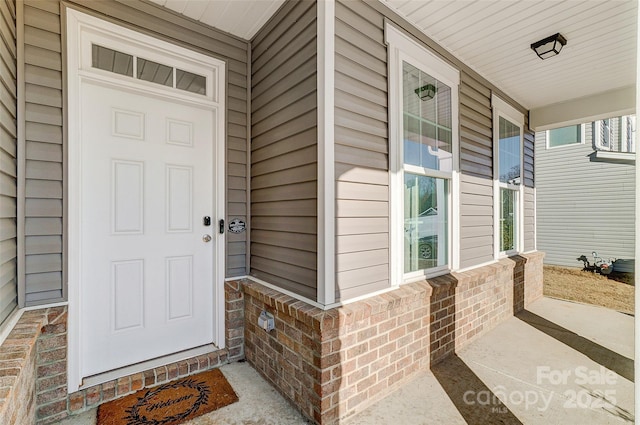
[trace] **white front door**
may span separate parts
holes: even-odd
[[[67,12],[68,104],[68,268],[69,316],[68,389],[73,393],[83,385],[83,379],[92,376],[92,384],[145,369],[146,360],[159,365],[167,355],[174,361],[190,352],[205,352],[211,344],[224,349],[224,235],[218,233],[218,220],[224,217],[225,111],[224,62],[104,21],[69,8]]]
[[[217,226],[210,221],[215,211],[213,200],[214,170],[213,146],[214,134],[212,109],[182,104],[170,98],[147,95],[110,84],[82,81],[81,92],[82,147],[81,202],[82,313],[81,329],[83,377],[214,342],[213,277],[214,245],[210,239]],[[209,217],[209,225],[205,226],[205,217]]]

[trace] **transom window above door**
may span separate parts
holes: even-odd
[[[123,84],[132,89],[148,93],[152,92],[159,96],[168,96],[181,99],[188,102],[210,102],[210,106],[214,107],[221,102],[225,95],[225,85],[221,83],[224,76],[221,72],[224,66],[224,62],[205,54],[189,55],[184,54],[182,49],[169,49],[160,47],[162,41],[145,42],[146,38],[126,38],[121,34],[94,28],[82,27],[76,42],[78,47],[72,51],[78,58],[78,71],[80,77],[100,81],[107,84]],[[220,64],[215,66],[210,63]]]
[[[122,75],[186,91],[197,94],[206,95],[206,77],[184,70],[115,50],[92,43],[92,67]]]

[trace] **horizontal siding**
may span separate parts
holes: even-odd
[[[385,7],[368,1],[336,1],[335,40],[335,127],[337,262],[337,299],[360,295],[388,286],[389,254],[388,119],[388,104],[387,51],[384,41],[384,20],[397,21],[398,26],[408,28],[408,24],[399,17],[385,11]],[[460,74],[459,109],[461,190],[459,196],[461,211],[459,219],[460,227],[460,267],[472,267],[493,260],[494,227],[493,222],[493,122],[491,95],[497,90],[468,68],[463,67]],[[524,144],[525,219],[523,226],[526,249],[534,246],[534,212],[533,134],[526,129]],[[375,269],[377,273],[367,273],[368,269]]]
[[[63,300],[63,210],[63,162],[62,153],[63,133],[61,21],[58,2],[51,2],[55,8],[44,10],[38,6],[38,1],[26,1],[24,6],[25,66],[25,133],[27,154],[25,176],[25,280],[25,304],[29,306],[48,301],[53,302]],[[36,159],[30,154],[37,150],[40,144],[47,146]],[[45,244],[37,243],[44,238],[50,241]],[[33,284],[47,280],[47,285]],[[35,249],[34,242],[39,246]]]
[[[313,300],[317,299],[317,92],[316,67],[316,2],[288,2],[252,40],[251,137],[251,210],[252,222],[251,245],[251,274],[272,284]]]
[[[536,216],[535,207],[536,209],[535,198],[536,194],[534,188],[526,187],[524,189],[524,198],[523,202],[524,212],[524,221],[522,230],[524,233],[524,251],[527,252],[532,251],[536,249],[536,233],[535,224]]]
[[[465,268],[491,261],[493,260],[493,233],[494,229],[493,216],[493,181],[488,179],[462,173],[460,185],[461,212],[460,221],[460,267]]]
[[[460,168],[461,172],[460,183],[460,267],[465,268],[492,261],[494,248],[493,197],[493,122],[491,104],[491,90],[465,72],[461,72],[460,91]]]
[[[591,125],[586,125],[586,143],[550,149],[546,149],[546,132],[537,132],[535,137],[537,210],[537,249],[546,253],[544,263],[572,267],[581,267],[583,263],[576,259],[583,255],[590,259],[593,251],[606,258],[634,259],[635,255],[635,199],[636,193],[635,164],[630,164],[590,160],[593,150]]]
[[[0,325],[18,304],[17,279],[17,136],[16,128],[17,106],[16,21],[16,6],[15,1],[11,0],[1,3],[0,8],[0,139],[0,269]]]
[[[536,250],[536,212],[535,171],[535,133],[529,128],[528,115],[525,115],[524,143],[524,176],[523,180],[524,184],[524,198],[523,202],[524,212],[524,221],[522,230],[524,233],[524,252]]]
[[[384,42],[383,17],[363,2],[337,1],[336,6],[335,35],[335,113],[336,209],[336,301],[344,300],[389,287],[389,220],[388,131],[387,67],[387,50]]]
[[[25,56],[25,103],[26,139],[25,224],[26,306],[62,300],[66,296],[63,284],[63,144],[62,42],[60,4],[56,1],[45,2],[30,0],[25,2],[24,12]],[[111,0],[102,2],[82,1],[75,2],[90,13],[109,16],[134,29],[224,60],[228,68],[227,105],[227,200],[227,219],[233,218],[248,219],[246,203],[247,193],[247,43],[215,30],[196,24],[185,18],[177,17],[168,11],[151,4]],[[246,275],[247,232],[227,236],[226,277]]]

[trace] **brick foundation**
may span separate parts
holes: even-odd
[[[47,312],[43,310],[25,312],[0,347],[0,424],[29,424],[34,422],[35,412],[36,360],[36,343],[42,327],[47,324]]]
[[[460,273],[455,273],[439,278],[429,280],[434,290],[431,302],[431,331],[430,358],[431,364],[437,363],[508,318],[521,311],[528,305],[542,296],[543,273],[542,268],[543,253],[535,253],[510,257],[486,266]]]
[[[360,411],[389,393],[416,372],[442,360],[523,308],[531,302],[542,296],[542,253],[507,258],[494,264],[461,273],[455,273],[403,286],[396,290],[337,308],[325,311],[251,281],[238,281],[233,284],[245,288],[245,353],[248,361],[307,417],[320,424],[333,424]],[[276,329],[268,333],[256,325],[261,310],[271,312],[276,320]]]
[[[48,424],[143,388],[153,386],[246,357],[252,365],[307,417],[319,424],[331,424],[360,411],[386,395],[418,371],[440,361],[542,296],[542,252],[509,258],[472,270],[405,285],[393,291],[326,311],[247,280],[225,282],[226,349],[149,370],[67,394],[67,307],[55,307],[25,312],[0,348],[0,423],[29,423]],[[261,310],[270,311],[276,317],[276,329],[268,333],[256,326]]]
[[[67,394],[67,307],[55,307],[25,312],[0,348],[0,424],[26,424],[30,423],[45,424],[55,423],[70,415],[79,413],[100,404],[129,394],[145,387],[152,387],[175,379],[218,367],[226,363],[244,358],[244,324],[243,293],[232,285],[225,285],[225,304],[226,348],[218,351],[151,369],[84,389],[71,394]]]
[[[330,423],[356,410],[359,405],[383,395],[417,370],[428,366],[428,331],[425,322],[429,316],[429,297],[432,290],[426,282],[405,286],[395,291],[336,309],[324,311],[250,281],[245,281],[245,347],[247,360],[307,416],[319,423]],[[264,308],[276,317],[276,329],[268,333],[257,327],[258,316]]]

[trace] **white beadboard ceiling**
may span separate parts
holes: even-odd
[[[383,0],[391,7],[418,27],[431,38],[528,109],[532,109],[636,84],[637,0],[475,0],[446,1],[442,0]],[[531,43],[560,32],[568,41],[559,55],[542,61],[530,48]]]
[[[432,39],[528,109],[540,108],[549,105],[636,84],[637,0],[380,0],[415,25]],[[151,0],[156,3],[203,23],[220,29],[245,39],[251,39],[286,0]],[[558,32],[565,36],[567,43],[560,55],[543,61],[530,48],[530,44]]]
[[[252,38],[257,32],[282,5],[286,0],[150,0],[153,2],[208,25],[248,40]]]

